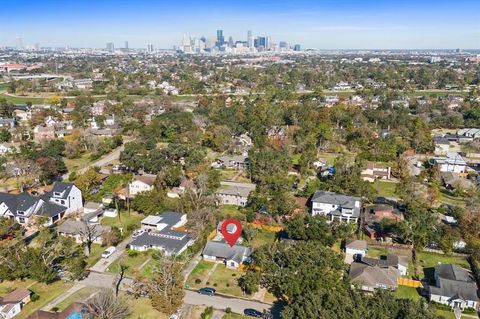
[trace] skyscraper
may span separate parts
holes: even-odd
[[[35,43],[34,45],[34,49],[35,51],[39,51],[40,49],[40,44],[39,43]]]
[[[106,44],[106,48],[108,52],[113,53],[115,51],[114,44],[113,42],[109,42]]]
[[[230,36],[228,42],[229,47],[234,47],[234,40],[232,36]]]
[[[301,51],[301,47],[300,44],[295,44],[294,47],[294,51]]]
[[[252,31],[249,30],[247,33],[247,45],[249,48],[253,48],[254,46],[254,41]]]
[[[151,53],[152,52],[154,51],[154,47],[153,44],[148,44],[147,47],[147,52]]]
[[[128,41],[125,41],[124,47],[128,52],[129,46],[129,45]]]
[[[16,49],[18,50],[22,50],[23,48],[23,41],[21,37],[16,37]]]
[[[223,34],[223,30],[217,30],[217,37],[216,46],[219,47],[223,46],[225,42],[225,40]]]

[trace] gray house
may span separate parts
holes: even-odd
[[[234,182],[222,181],[219,189],[215,193],[219,204],[225,205],[246,206],[248,199],[249,194],[256,188],[256,184]]]
[[[207,261],[216,262],[220,262],[224,263],[227,267],[232,268],[239,268],[241,264],[247,261],[252,251],[250,247],[235,245],[231,247],[225,242],[208,241],[202,253],[203,259]]]
[[[447,264],[443,265],[439,265],[435,267],[435,278],[436,284],[431,286],[429,290],[429,299],[432,301],[447,305],[455,309],[459,309],[472,308],[477,309],[479,299],[477,293],[477,286],[473,276],[469,271],[455,265]]]

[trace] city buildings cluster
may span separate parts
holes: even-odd
[[[271,36],[258,36],[254,37],[253,32],[248,30],[246,39],[241,39],[235,40],[231,35],[227,39],[222,30],[217,30],[216,34],[209,37],[201,36],[200,38],[184,35],[180,46],[176,48],[179,51],[185,53],[200,53],[209,52],[213,53],[220,52],[241,54],[242,53],[249,53],[270,51],[275,52],[298,51],[302,50],[300,44],[291,45],[286,41],[281,41],[277,43],[273,42]]]

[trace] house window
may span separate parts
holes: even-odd
[[[64,205],[65,204],[65,200],[61,200],[61,204]]]
[[[54,196],[61,196],[61,193],[57,192],[54,192]]]
[[[17,214],[20,215],[25,215],[25,212],[23,211],[17,211]]]
[[[25,222],[25,218],[24,217],[20,217],[19,219],[19,223],[24,224]]]

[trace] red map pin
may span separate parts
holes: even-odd
[[[221,227],[221,232],[228,244],[232,247],[236,242],[240,236],[242,232],[242,227],[240,221],[239,221],[235,219],[228,219],[223,222],[223,223]],[[233,230],[232,228],[234,228],[232,226],[236,226]]]

